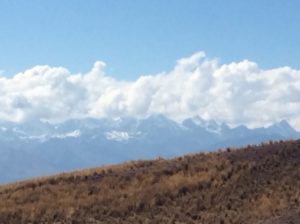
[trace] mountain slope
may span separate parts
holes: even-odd
[[[39,121],[33,121],[21,124],[5,122],[0,122],[0,183],[6,183],[22,179],[79,169],[114,163],[118,163],[130,160],[151,159],[161,156],[169,158],[189,153],[211,150],[232,146],[243,146],[249,144],[255,144],[266,140],[291,139],[300,138],[300,134],[290,127],[288,123],[284,121],[265,128],[250,129],[244,126],[232,128],[225,124],[220,124],[214,121],[206,121],[198,117],[187,119],[181,123],[177,123],[161,115],[155,115],[142,119],[135,118],[70,120],[57,124],[51,124]],[[6,175],[8,170],[11,175]]]
[[[296,141],[279,142],[247,147],[239,150],[227,149],[221,152],[195,154],[176,158],[171,160],[160,159],[148,161],[131,162],[119,165],[88,170],[28,181],[0,187],[0,223],[125,223],[205,223],[210,224],[243,223],[247,224],[264,223],[271,224],[292,223],[300,223],[300,140]]]

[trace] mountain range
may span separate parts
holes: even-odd
[[[6,183],[29,178],[102,165],[117,163],[130,160],[149,159],[160,157],[169,158],[189,153],[214,150],[227,147],[238,147],[249,144],[257,144],[264,141],[283,139],[296,139],[300,137],[300,133],[295,130],[284,120],[267,127],[250,129],[242,125],[233,128],[224,123],[219,123],[212,120],[208,121],[197,117],[187,119],[180,123],[171,120],[162,115],[155,115],[141,119],[135,118],[97,119],[88,118],[82,119],[75,119],[53,124],[48,122],[40,121],[17,123],[0,121],[0,183]]]

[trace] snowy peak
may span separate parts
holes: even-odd
[[[186,119],[182,123],[185,127],[199,129],[199,128],[203,129],[208,132],[217,134],[221,135],[223,131],[227,131],[229,128],[227,124],[223,123],[218,123],[214,120],[205,120],[201,118],[198,116],[195,117]]]
[[[298,132],[294,130],[286,120],[283,120],[270,126],[267,129],[272,132],[277,133],[283,136],[288,138],[289,137],[293,137],[297,136]]]
[[[162,115],[153,115],[146,118],[140,119],[130,118],[108,119],[89,119],[71,120],[57,124],[51,124],[46,122],[26,123],[19,124],[13,123],[2,123],[0,129],[0,141],[6,139],[13,139],[39,141],[47,141],[54,138],[62,139],[69,138],[93,138],[101,136],[106,140],[123,141],[133,140],[144,137],[146,135],[151,133],[161,137],[168,136],[180,136],[182,139],[187,138],[214,138],[225,139],[229,137],[233,138],[246,137],[249,135],[263,134],[271,136],[274,135],[285,138],[294,138],[300,135],[289,124],[285,119],[266,128],[249,129],[245,126],[241,125],[231,129],[226,123],[219,123],[213,120],[205,120],[197,116],[185,120],[180,124],[167,118]],[[186,136],[187,132],[190,136]]]
[[[286,120],[281,120],[280,122],[276,123],[269,127],[271,127],[276,128],[287,131],[294,131],[294,130]]]
[[[300,133],[296,132],[285,120],[266,128],[249,129],[245,126],[230,127],[226,124],[205,120],[199,117],[190,118],[178,123],[161,115],[154,115],[141,119],[127,117],[116,119],[75,119],[56,124],[52,124],[40,121],[20,124],[7,122],[0,122],[0,183],[36,176],[47,175],[51,173],[84,168],[111,163],[116,163],[128,160],[155,158],[159,156],[172,157],[188,153],[212,150],[227,147],[236,147],[251,144],[257,144],[263,141],[283,139],[300,138]],[[12,170],[10,176],[2,179],[8,167]],[[34,167],[37,162],[41,163],[38,170]]]

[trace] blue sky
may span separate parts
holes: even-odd
[[[300,131],[300,44],[299,13],[300,1],[266,0],[243,1],[239,0],[190,0],[186,1],[164,0],[102,0],[53,0],[49,1],[33,0],[0,0],[0,75],[0,120],[7,120],[19,122],[35,119],[58,121],[83,117],[120,117],[124,116],[143,117],[155,114],[162,114],[176,121],[195,116],[232,125],[244,124],[250,127],[266,126],[285,119]],[[19,72],[25,72],[18,76],[13,76]]]
[[[217,57],[224,63],[241,60],[245,58],[256,62],[263,68],[271,68],[283,66],[300,67],[300,31],[299,26],[300,16],[299,12],[300,1],[283,1],[261,0],[246,1],[234,0],[209,0],[205,1],[197,0],[182,1],[176,0],[126,0],[103,1],[97,0],[82,1],[54,0],[49,1],[29,0],[25,1],[9,0],[0,0],[0,70],[5,70],[4,75],[9,76],[39,64],[46,64],[52,66],[63,66],[75,73],[88,71],[96,60],[102,60],[108,64],[107,73],[119,79],[128,80],[133,80],[143,74],[155,74],[162,71],[169,71],[174,65],[177,59],[190,55],[203,49],[209,57]]]

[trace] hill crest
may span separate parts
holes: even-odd
[[[228,148],[220,152],[195,154],[179,157],[171,160],[159,159],[151,161],[138,161],[107,167],[98,168],[17,183],[0,187],[0,223],[7,223],[218,223],[222,224],[231,223],[289,223],[299,223],[300,219],[300,141],[273,142],[237,149]]]

